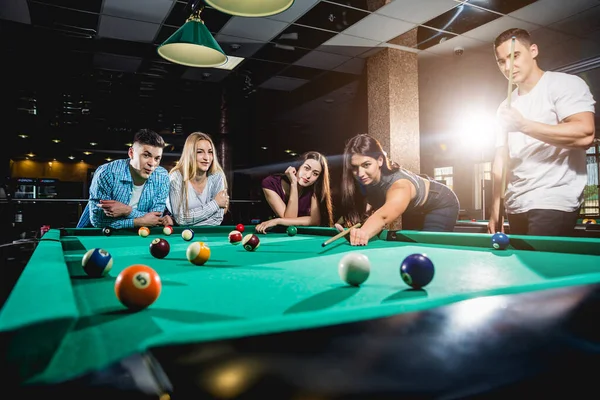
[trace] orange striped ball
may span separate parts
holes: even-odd
[[[191,243],[188,247],[186,251],[186,256],[189,262],[195,265],[203,265],[209,260],[211,253],[210,248],[203,242],[199,241],[197,242]]]

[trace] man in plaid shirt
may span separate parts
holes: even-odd
[[[162,225],[172,225],[173,221],[169,215],[163,215],[166,209],[166,201],[169,194],[169,176],[165,168],[159,166],[165,144],[163,138],[154,131],[143,129],[135,134],[133,145],[128,150],[129,158],[113,161],[102,165],[96,170],[91,184],[89,201],[83,212],[77,227],[110,227],[115,229],[130,228],[145,226],[150,227]]]

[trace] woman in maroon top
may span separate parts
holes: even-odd
[[[267,202],[277,217],[262,223],[256,226],[256,232],[265,233],[268,228],[278,225],[289,226],[318,226],[322,225],[333,226],[333,217],[328,162],[324,155],[317,152],[311,151],[300,156],[297,167],[291,166],[287,168],[284,174],[274,174],[263,179],[262,188]]]

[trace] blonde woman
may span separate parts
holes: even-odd
[[[186,140],[179,162],[169,173],[170,177],[169,210],[178,225],[193,226],[212,226],[221,224],[229,203],[229,197],[227,193],[227,184],[224,172],[218,161],[214,144],[209,135],[201,132],[195,132],[190,134]]]

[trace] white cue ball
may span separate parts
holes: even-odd
[[[338,272],[341,279],[350,285],[354,286],[358,286],[366,281],[370,274],[370,262],[367,256],[361,253],[352,252],[343,256],[338,265]]]

